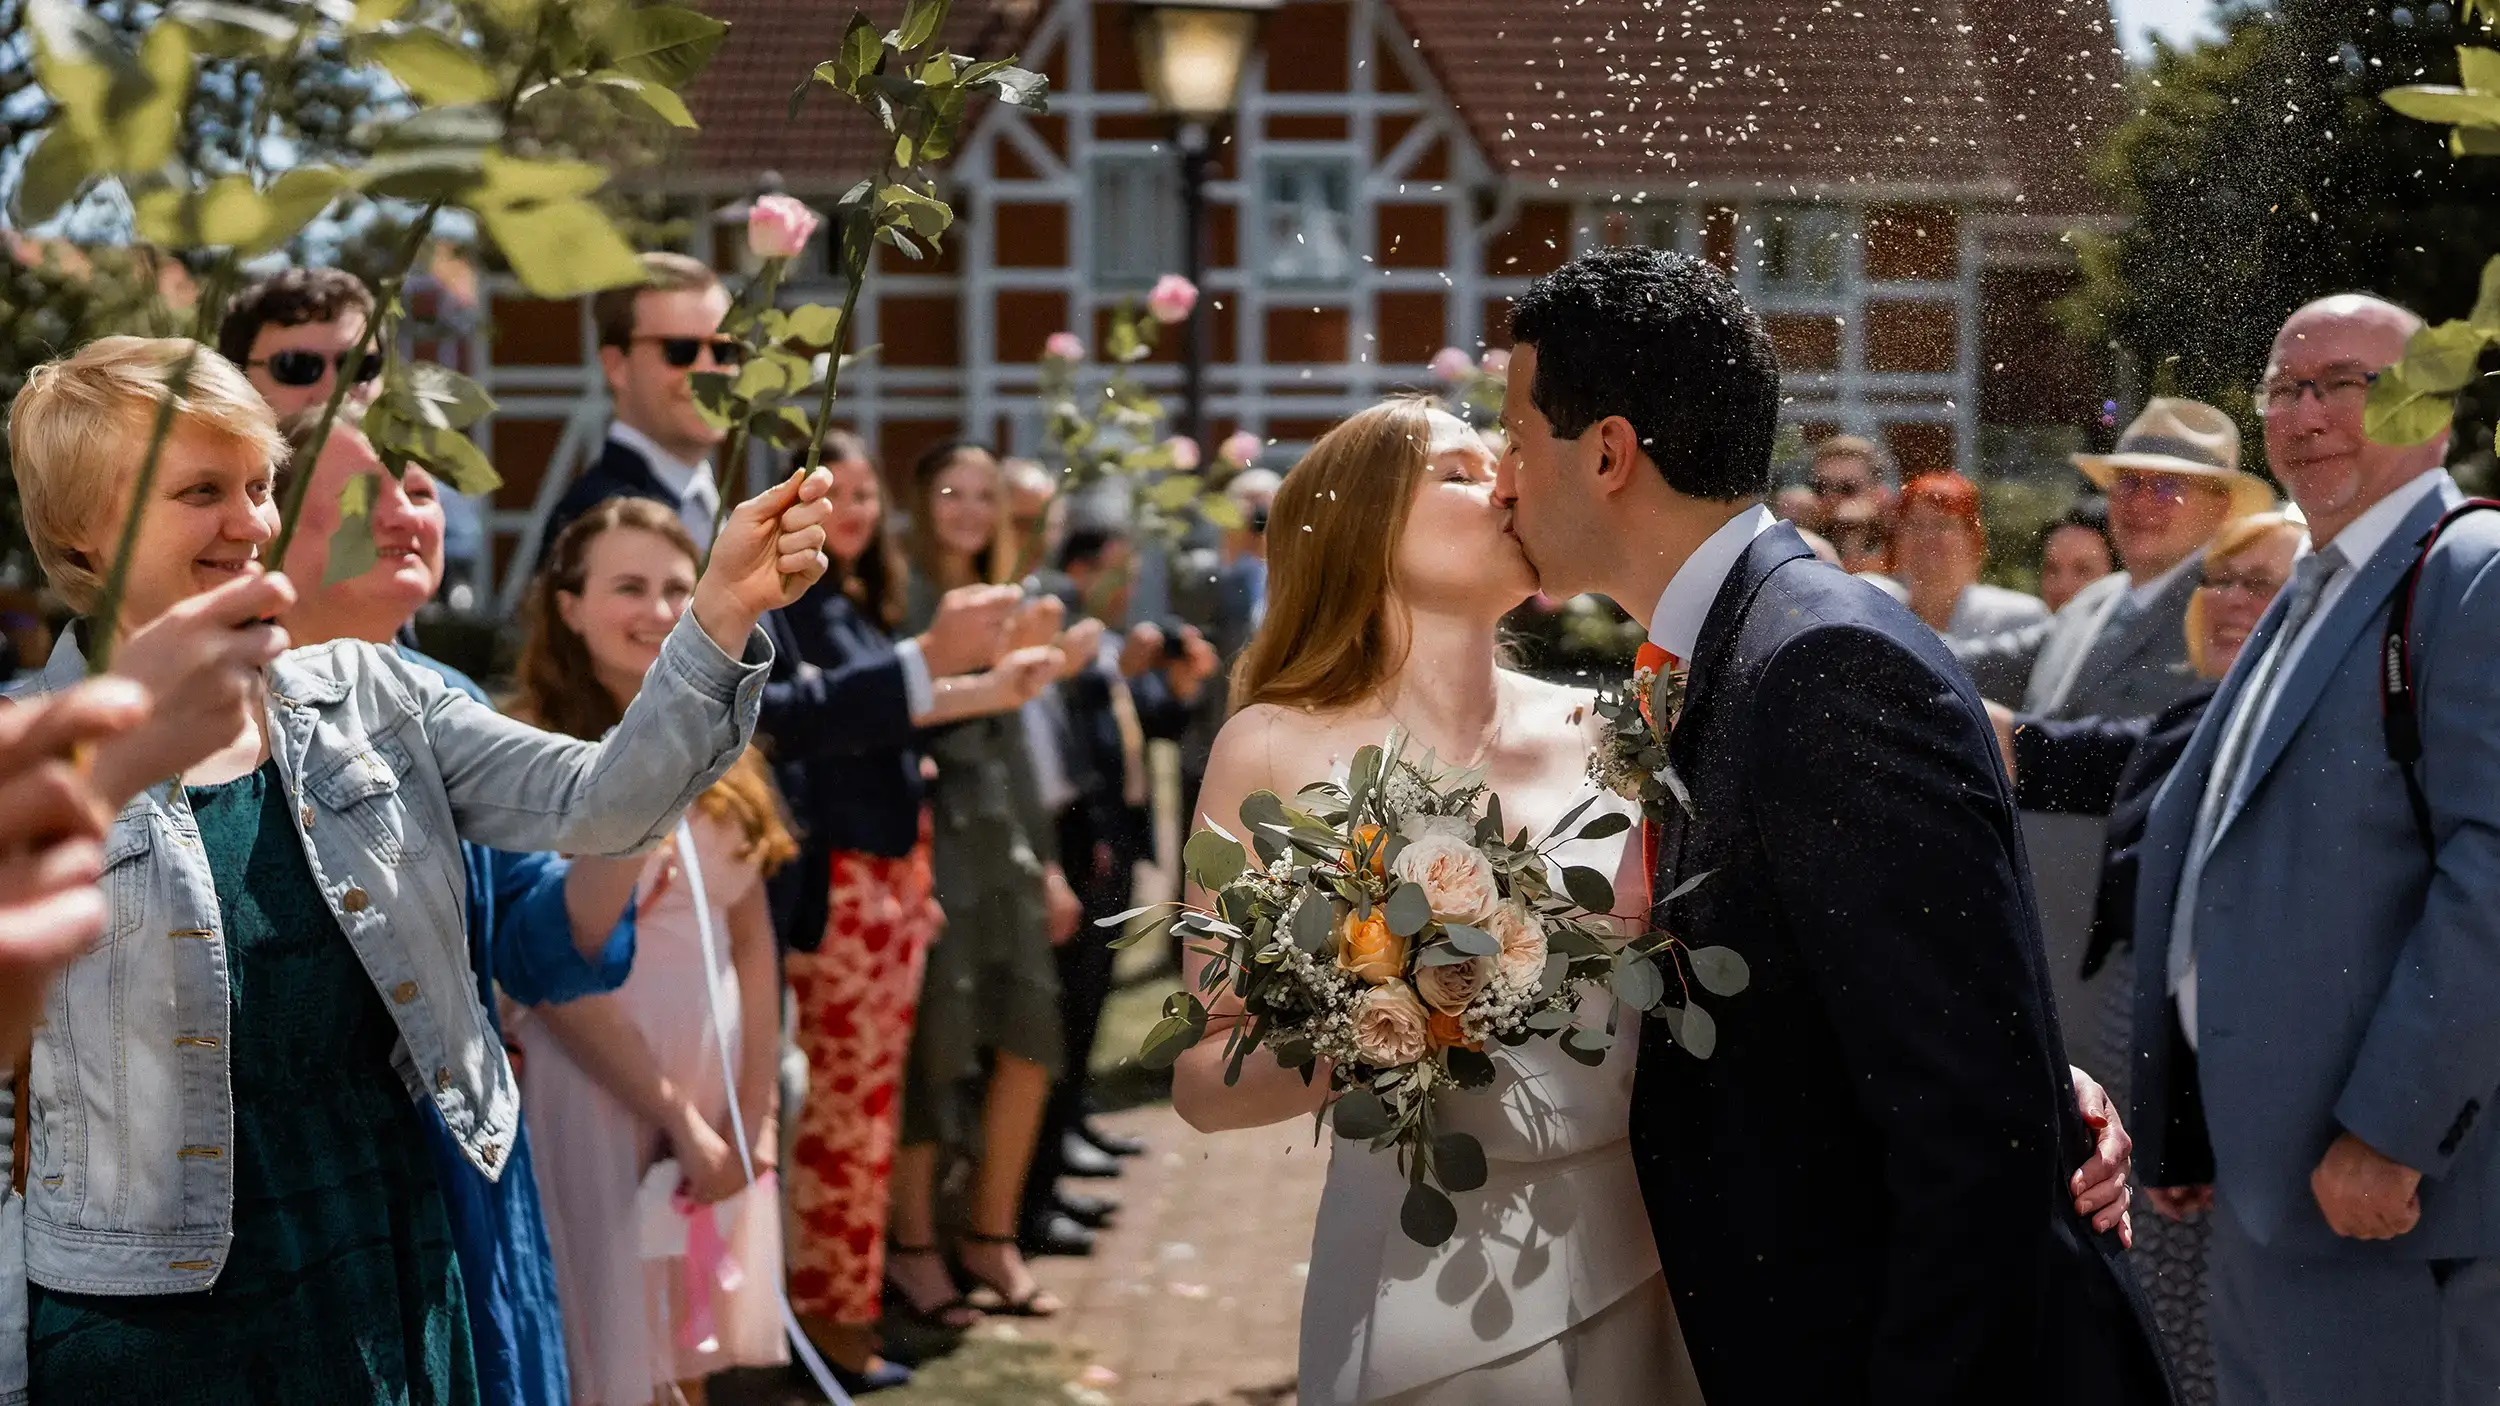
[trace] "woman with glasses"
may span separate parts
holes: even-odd
[[[2203,580],[2187,606],[2187,653],[2202,686],[2152,720],[2088,718],[2064,722],[2022,717],[1990,704],[2021,809],[2108,816],[2106,850],[2084,966],[2087,978],[2131,946],[2139,845],[2154,796],[2184,753],[2206,708],[2271,602],[2287,582],[2306,534],[2300,524],[2275,511],[2229,521],[2206,553]],[[2182,1406],[2203,1406],[2214,1399],[2210,1338],[2203,1319],[2206,1208],[2168,1201],[2158,1190],[2150,1193],[2167,1220],[2136,1220],[2138,1267],[2179,1378]],[[2134,992],[2129,981],[2102,982],[2103,1002],[2081,1057],[2123,1108],[2128,1099]],[[2130,972],[2133,965],[2122,957],[2117,971]]]
[[[1978,488],[1957,473],[1932,473],[1915,478],[1901,493],[1892,546],[1892,574],[1907,592],[1907,605],[1944,638],[1974,639],[2044,621],[2049,613],[2037,598],[1979,581],[1987,553]]]

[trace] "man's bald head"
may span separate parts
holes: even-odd
[[[2308,515],[2314,536],[2322,544],[2387,494],[2443,461],[2448,442],[2445,433],[2423,445],[2389,445],[2370,440],[2363,427],[2370,382],[2403,357],[2407,342],[2424,321],[2409,309],[2372,295],[2354,293],[2321,298],[2296,309],[2275,338],[2265,377],[2265,440],[2270,468]]]

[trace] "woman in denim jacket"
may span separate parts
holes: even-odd
[[[32,1050],[26,1197],[0,1207],[0,1403],[27,1390],[47,1401],[468,1402],[476,1396],[457,1273],[414,1099],[429,1099],[472,1165],[499,1175],[518,1124],[515,1084],[468,967],[461,843],[621,855],[655,842],[747,744],[770,651],[754,624],[822,574],[823,478],[778,485],[728,518],[695,598],[633,707],[603,743],[556,737],[508,720],[385,648],[345,640],[281,656],[218,748],[181,777],[139,793],[109,830],[104,885],[112,913],[105,939],[62,973]],[[30,539],[52,585],[78,609],[95,605],[155,410],[190,343],[111,337],[37,371],[13,407],[10,442]],[[270,481],[282,449],[267,411],[231,364],[200,350],[141,519],[121,619],[133,628],[200,592],[249,573],[278,525]],[[161,781],[155,758],[202,748],[141,735],[98,751],[98,776]],[[55,651],[46,684],[73,681],[85,668],[74,638]]]

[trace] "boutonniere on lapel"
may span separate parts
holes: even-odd
[[[1690,669],[1656,645],[1643,643],[1633,673],[1625,685],[1599,688],[1595,706],[1601,722],[1601,738],[1589,761],[1589,773],[1602,787],[1640,806],[1646,820],[1656,825],[1670,819],[1669,805],[1677,806],[1689,817],[1694,813],[1690,793],[1669,760],[1668,741],[1682,712]]]

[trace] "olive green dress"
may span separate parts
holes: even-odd
[[[468,1323],[446,1219],[416,1108],[391,1062],[398,1035],[381,999],[314,884],[274,763],[247,777],[188,791],[219,896],[231,990],[230,1061],[233,1119],[233,1241],[213,1289],[158,1297],[64,1294],[30,1284],[32,1397],[36,1402],[271,1403],[465,1406],[478,1400]]]
[[[1063,1053],[1057,968],[1048,934],[1041,866],[1056,855],[1056,830],[1040,803],[1023,715],[1011,712],[943,726],[924,734],[924,751],[938,769],[928,795],[934,830],[932,857],[936,894],[947,921],[931,950],[906,1073],[902,1137],[906,1143],[970,1144],[976,1105],[966,1095],[982,1074],[984,1054],[1001,1050],[1040,1065],[1055,1078]],[[935,614],[937,593],[917,574],[910,583],[907,630],[924,630]]]

